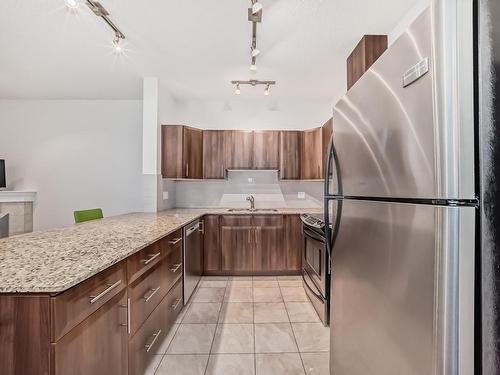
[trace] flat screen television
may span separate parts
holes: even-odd
[[[0,160],[0,190],[5,189],[6,189],[6,179],[5,164],[5,160],[1,159]]]

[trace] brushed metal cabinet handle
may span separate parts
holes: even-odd
[[[175,303],[170,307],[175,311],[179,305],[181,301],[181,298],[179,298],[175,301],[177,302]]]
[[[145,302],[149,302],[151,299],[161,288],[159,285],[158,287],[150,290],[150,294],[149,295],[145,294],[143,298]]]
[[[89,296],[90,300],[90,304],[93,304],[98,301],[113,290],[115,288],[119,285],[121,284],[122,280],[120,280],[112,284],[106,284],[107,286],[107,288],[103,291],[97,295],[95,295]]]
[[[182,237],[178,238],[174,240],[170,240],[169,243],[173,245],[177,244],[178,243],[182,240]]]
[[[182,263],[177,263],[179,264],[174,264],[170,269],[170,271],[175,272],[173,273],[177,272],[182,265]]]
[[[153,334],[153,339],[151,343],[146,345],[145,344],[146,352],[149,352],[153,347],[155,343],[160,335],[162,331],[160,328],[157,333]]]
[[[189,165],[190,164],[186,163],[186,177],[190,176],[189,175]]]
[[[161,252],[159,252],[153,255],[149,255],[149,258],[147,259],[143,259],[140,261],[144,263],[144,265],[150,264],[149,263],[161,255]]]

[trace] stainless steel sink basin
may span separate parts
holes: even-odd
[[[258,209],[240,208],[233,208],[226,211],[231,212],[247,212],[251,213],[268,212],[278,212],[278,209]]]

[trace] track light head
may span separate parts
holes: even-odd
[[[270,84],[267,84],[264,92],[264,95],[267,96],[270,94]]]
[[[65,4],[68,9],[73,10],[74,10],[78,9],[79,5],[79,1],[77,0],[65,0]]]
[[[251,63],[253,64],[250,66],[250,71],[255,72],[257,71],[257,65],[255,63]]]
[[[256,57],[260,54],[260,50],[255,47],[252,47],[251,51],[251,55],[252,57]]]
[[[117,35],[116,35],[113,41],[113,46],[116,53],[119,54],[123,53],[123,49],[121,45],[120,44],[120,40],[121,38]]]
[[[255,14],[262,10],[263,7],[262,4],[257,1],[253,3],[252,8],[252,13]]]
[[[235,95],[240,95],[241,93],[240,86],[239,88],[239,84],[240,83],[236,84]]]

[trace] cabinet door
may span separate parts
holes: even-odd
[[[221,271],[221,264],[222,256],[220,244],[220,224],[219,219],[221,218],[217,215],[206,215],[203,220],[204,230],[204,272],[214,272]]]
[[[184,127],[183,148],[184,174],[184,178],[199,179],[203,179],[203,164],[202,160],[203,154],[203,134],[202,130],[188,127]]]
[[[314,128],[316,129],[305,130],[303,134],[302,150],[301,179],[322,179],[322,161],[323,157],[322,153],[323,149],[322,138],[322,128]]]
[[[227,163],[227,168],[238,169],[252,169],[253,160],[253,143],[254,137],[252,131],[224,131],[224,158],[228,164]]]
[[[253,169],[279,169],[279,141],[280,131],[254,131],[253,152]]]
[[[95,375],[128,374],[128,358],[127,307],[126,291],[124,290],[110,300],[94,313],[68,333],[53,345],[53,352],[55,375],[69,374],[78,375],[86,375],[91,374]]]
[[[255,227],[254,235],[255,237],[254,241],[255,247],[253,255],[253,266],[254,272],[282,271],[286,269],[286,256],[285,249],[283,245],[284,225],[283,220],[283,216],[275,215],[256,216],[253,217],[253,223]]]
[[[333,118],[331,118],[323,125],[322,130],[322,178],[324,178],[324,172],[325,174],[324,168],[326,168],[327,159],[328,155],[328,149],[330,142],[332,138],[333,130]]]
[[[284,180],[298,180],[301,178],[300,171],[302,148],[302,131],[282,131],[280,135],[280,148],[279,153],[280,159],[280,163],[279,167],[280,171],[280,178]]]
[[[183,158],[183,126],[177,125],[162,125],[162,174],[163,178],[180,178],[184,177]]]
[[[203,179],[223,179],[225,174],[224,171],[225,167],[224,162],[224,131],[216,130],[205,130],[203,133]]]
[[[298,215],[286,215],[284,222],[285,226],[284,245],[286,256],[286,269],[289,271],[297,271],[301,270],[304,245],[304,239],[302,231],[302,222]]]
[[[221,220],[221,242],[222,264],[222,271],[227,272],[251,272],[253,269],[253,229],[251,216],[223,216]]]

